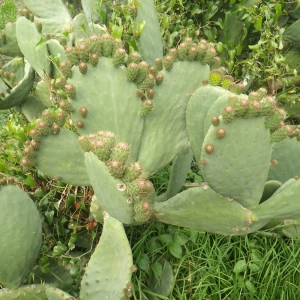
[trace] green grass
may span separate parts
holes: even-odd
[[[280,299],[284,300],[293,299],[299,299],[300,291],[300,240],[267,237],[257,233],[246,236],[227,237],[183,229],[157,223],[153,223],[146,226],[128,228],[127,233],[132,245],[135,263],[139,261],[139,257],[147,255],[149,259],[149,271],[144,271],[139,268],[138,272],[133,276],[134,288],[133,299],[146,299],[143,291],[151,272],[151,263],[157,255],[162,255],[171,263],[175,278],[171,295],[167,297],[158,297],[158,299],[195,300],[204,299],[211,300],[256,299],[263,300]],[[176,231],[190,238],[181,246],[182,250],[181,258],[174,256],[169,249],[168,243],[161,242],[160,236]]]

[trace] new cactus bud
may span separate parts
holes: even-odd
[[[115,135],[111,132],[107,131],[103,132],[104,131],[101,131],[97,132],[97,138],[101,140],[104,140],[107,144],[109,149],[112,149],[115,145]]]
[[[42,113],[42,120],[47,123],[47,124],[49,127],[53,125],[52,124],[54,123],[54,118],[52,114],[49,110],[44,110]]]
[[[163,83],[164,79],[164,75],[162,73],[158,73],[156,77],[156,83],[157,85],[161,85]]]
[[[136,82],[137,80],[137,84],[141,83],[142,82],[143,82],[146,77],[146,76],[148,73],[149,64],[147,62],[143,61],[141,61],[138,66],[139,67],[139,71],[138,76]]]
[[[174,59],[171,55],[167,55],[164,59],[164,66],[167,71],[171,71],[171,70],[173,67],[174,63]]]
[[[22,158],[20,162],[22,166],[25,170],[28,170],[32,168],[33,166],[34,168],[34,160],[32,159],[26,158]]]
[[[269,96],[267,96],[261,100],[261,106],[262,106],[260,115],[268,115],[271,111],[276,105],[276,101],[273,97]]]
[[[111,175],[115,178],[122,178],[125,171],[125,167],[123,163],[119,161],[115,160],[108,160],[107,162],[106,160],[106,165]]]
[[[77,127],[80,128],[84,128],[84,122],[80,120],[76,122]]]
[[[42,23],[40,21],[36,21],[38,22],[35,22],[35,25],[38,32],[41,33],[42,31]]]
[[[209,144],[205,145],[204,149],[207,154],[212,154],[214,152],[215,148],[213,144]]]
[[[151,88],[150,88],[146,90],[147,96],[148,98],[152,100],[153,99],[155,94],[155,90]]]
[[[232,80],[234,80],[232,76],[228,75],[225,75],[222,80],[221,83],[221,84],[224,89],[228,89],[230,83],[234,81]]]
[[[129,145],[123,142],[119,142],[112,150],[110,159],[113,160],[119,161],[125,164],[128,158],[130,153],[130,149]]]
[[[130,182],[138,178],[142,173],[142,166],[137,162],[133,162],[126,168],[123,179],[124,182]]]
[[[89,56],[89,60],[92,66],[95,67],[98,65],[99,60],[99,56],[97,54],[93,53],[92,52]]]
[[[85,118],[88,114],[88,111],[86,107],[81,107],[79,110],[79,115],[80,113],[81,117]]]
[[[117,50],[121,48],[124,48],[124,44],[122,40],[120,39],[114,39],[113,42],[113,53]]]
[[[65,124],[66,118],[66,113],[65,115],[64,111],[59,111],[61,112],[56,112],[54,116],[55,123],[59,125],[61,127]],[[67,102],[69,103],[70,102],[66,101]]]
[[[197,53],[198,53],[198,49],[194,47],[192,47],[188,50],[187,59],[190,61],[194,61],[192,60],[196,59]]]
[[[235,92],[236,94],[240,94],[244,92],[245,90],[245,85],[244,87],[243,83],[238,83],[235,88]]]
[[[265,123],[265,127],[268,129],[273,130],[277,129],[280,125],[280,122],[284,120],[286,115],[285,111],[282,109],[274,108],[274,109],[270,111],[270,113],[266,116]]]
[[[151,66],[149,69],[149,73],[150,73],[155,76],[157,75],[158,71],[156,67],[155,66]]]
[[[218,116],[213,116],[211,119],[212,125],[214,126],[218,126],[220,122],[220,120]]]
[[[80,62],[78,66],[79,70],[81,74],[86,74],[87,70],[88,70],[88,66],[87,63],[83,62]]]
[[[181,43],[178,48],[177,53],[178,55],[178,59],[182,61],[186,59],[188,48],[186,43]]]
[[[67,95],[70,99],[75,99],[76,97],[76,89],[74,85],[69,83],[70,84],[65,85],[65,91]]]
[[[153,101],[149,99],[146,99],[146,100],[142,102],[141,110],[140,111],[140,115],[143,116],[144,116],[148,114],[151,112],[154,106]]]
[[[91,35],[89,39],[90,41],[90,52],[91,54],[95,54],[99,57],[101,54],[101,41],[100,37],[96,35],[92,35],[92,37]]]
[[[126,53],[125,49],[121,48],[120,48],[116,50],[113,56],[113,63],[114,67],[119,67],[119,66],[124,64],[126,59],[127,54]]]
[[[112,51],[113,47],[113,41],[111,36],[109,35],[111,34],[104,34],[102,37],[101,41],[102,49],[102,55],[107,57],[111,56]]]
[[[216,138],[218,139],[222,139],[224,138],[226,134],[226,130],[223,128],[218,128],[216,131]]]
[[[129,196],[136,197],[145,198],[149,196],[153,193],[154,189],[152,184],[151,181],[141,178],[137,178],[137,179],[127,184],[127,192]]]
[[[135,63],[133,62],[129,64],[127,68],[127,80],[130,82],[132,82],[136,80],[139,73],[139,66]]]
[[[201,165],[204,165],[208,162],[204,159],[201,159],[200,162]]]
[[[52,133],[55,135],[59,133],[60,131],[60,126],[58,124],[54,123],[52,126]]]
[[[132,63],[133,62],[137,64],[138,64],[142,61],[141,58],[140,54],[137,52],[132,52],[128,57],[128,63]]]
[[[156,58],[155,61],[155,65],[158,71],[161,71],[163,68],[163,63],[161,59],[160,58]]]
[[[209,84],[213,85],[214,86],[218,86],[220,83],[223,77],[223,73],[218,69],[217,69],[210,71],[209,80]]]
[[[78,56],[76,51],[75,50],[72,46],[68,46],[65,48],[65,52],[67,57],[73,66],[74,65],[78,65],[80,60],[79,61],[79,56]]]
[[[191,47],[193,43],[193,39],[190,37],[186,37],[184,40],[184,42],[187,46],[189,49]]]
[[[98,140],[93,146],[92,148],[92,152],[98,157],[98,159],[105,162],[106,161],[110,158],[111,153],[111,149],[106,141],[102,140]]]
[[[63,77],[59,77],[55,80],[55,84],[57,87],[58,88],[63,90],[65,86],[67,83],[66,79]]]
[[[60,70],[64,77],[67,78],[71,78],[72,76],[72,69],[71,71],[72,66],[69,63],[65,62],[61,62],[60,66]]]
[[[142,89],[138,89],[136,92],[137,99],[138,98],[139,98],[143,100],[145,99],[145,95]]]
[[[257,91],[257,92],[260,96],[260,99],[262,99],[267,96],[268,91],[267,90],[266,88],[259,88]]]
[[[239,99],[237,104],[238,105],[234,106],[235,112],[235,116],[238,116],[239,117],[244,115],[248,109],[249,104],[248,100],[244,99]]]
[[[225,123],[230,123],[234,119],[235,111],[233,107],[231,106],[225,106],[222,112],[222,116]]]

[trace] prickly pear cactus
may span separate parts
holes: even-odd
[[[42,234],[42,230],[40,216],[34,204],[28,195],[16,186],[9,186],[0,186],[0,223],[1,229],[0,234],[1,244],[0,267],[0,281],[6,288],[15,288],[21,285],[30,270],[33,266],[40,250]]]

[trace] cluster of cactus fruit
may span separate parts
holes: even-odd
[[[28,63],[16,57],[0,71],[1,110],[21,104],[22,111],[28,113],[27,102],[42,103],[31,123],[21,162],[26,171],[34,167],[51,177],[71,185],[93,186],[95,193],[91,206],[91,213],[96,221],[104,224],[103,234],[83,276],[80,295],[81,299],[96,299],[104,295],[109,299],[126,299],[132,296],[130,278],[134,270],[130,248],[122,224],[137,225],[152,220],[227,235],[240,235],[256,231],[271,224],[285,224],[284,234],[294,236],[300,217],[300,205],[297,195],[300,191],[299,173],[291,149],[296,153],[299,148],[300,132],[299,127],[285,124],[286,112],[277,107],[275,99],[263,88],[244,95],[244,85],[235,81],[220,64],[214,45],[203,40],[195,42],[189,38],[163,56],[158,21],[149,21],[149,14],[156,19],[154,1],[143,0],[137,11],[137,19],[146,18],[146,27],[138,42],[141,53],[125,51],[123,42],[100,30],[91,18],[92,7],[97,1],[82,1],[87,12],[72,19],[60,0],[53,7],[50,1],[39,1],[39,7],[31,0],[23,1],[33,13],[24,10],[14,26],[18,43],[6,46],[0,45],[0,52],[15,56],[21,51]],[[179,193],[194,155],[206,183]],[[149,177],[171,163],[172,167],[167,192],[157,196]],[[40,299],[75,299],[66,293],[59,290],[42,286]],[[24,278],[24,273],[15,281],[16,268],[5,280],[7,265],[0,274],[0,282],[10,287],[19,286]],[[17,290],[26,299],[30,299],[33,289]],[[34,79],[34,71],[41,77],[34,91],[30,94]],[[40,246],[37,242],[31,261],[23,270],[29,270]],[[16,294],[1,290],[0,299],[7,299]],[[0,196],[5,200],[10,187],[1,187]],[[46,19],[50,7],[63,18],[57,20],[55,13]],[[55,35],[66,27],[70,30],[68,36]],[[80,32],[80,23],[85,23],[86,32]],[[32,37],[33,43],[28,45],[27,35]],[[40,40],[48,40],[43,45],[36,46]],[[170,289],[168,285],[163,296],[167,297]],[[3,186],[12,180],[2,179]],[[109,265],[112,260],[117,265],[113,268]],[[3,30],[8,31],[9,22]],[[1,271],[4,263],[0,260]],[[23,193],[20,198],[28,197]],[[167,271],[166,276],[173,276]]]

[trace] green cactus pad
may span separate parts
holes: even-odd
[[[58,56],[60,60],[60,62],[64,61],[68,61],[68,59],[65,53],[64,47],[56,40],[54,39],[52,39],[48,41],[47,45],[49,52],[49,54],[54,56]],[[58,66],[52,65],[53,72],[52,70],[52,72],[54,75],[58,74],[59,76],[60,72],[57,67]]]
[[[277,161],[277,165],[271,165],[268,176],[268,180],[276,180],[284,182],[291,178],[296,176],[300,177],[300,170],[298,162],[299,161],[300,141],[298,141],[296,137],[292,138],[287,138],[279,142],[272,144],[272,159]]]
[[[33,265],[39,253],[42,236],[42,228],[39,214],[34,204],[29,196],[19,188],[15,186],[4,186],[0,188],[0,225],[1,229],[0,234],[1,245],[0,268],[0,281],[6,288],[17,288],[25,279]]]
[[[94,219],[98,222],[102,224],[103,224],[104,220],[103,216],[104,210],[99,201],[95,195],[93,195],[91,203],[90,211]]]
[[[202,174],[204,179],[212,189],[221,194],[237,201],[249,209],[253,208],[257,206],[261,198],[267,176],[272,151],[269,131],[264,127],[264,117],[253,118],[249,119],[235,118],[233,122],[229,123],[225,123],[220,116],[220,123],[217,127],[211,126],[204,140],[201,155],[201,159],[207,161],[202,167]],[[226,136],[220,140],[216,138],[216,129],[223,128],[226,132]],[[211,152],[208,145],[212,145],[214,149]]]
[[[42,32],[44,36],[48,34],[52,36],[56,34],[60,34],[63,32],[67,32],[71,34],[67,37],[67,44],[71,44],[71,38],[72,34],[70,32],[73,30],[72,23],[71,21],[70,23],[70,19],[66,20],[54,19],[48,19],[35,17],[34,20],[36,22],[40,22],[42,25]]]
[[[113,67],[111,58],[101,57],[96,67],[90,67],[87,73],[83,75],[79,71],[77,67],[73,67],[73,77],[67,81],[76,87],[76,100],[72,101],[74,109],[72,117],[75,122],[82,119],[79,111],[81,107],[86,107],[89,113],[84,120],[84,127],[77,130],[82,134],[94,133],[101,130],[114,132],[120,141],[126,141],[131,148],[130,159],[136,160],[138,150],[143,129],[144,119],[139,115],[140,107],[140,102],[136,98],[136,84],[127,82],[126,74],[126,70]]]
[[[263,194],[261,198],[260,203],[264,202],[265,201],[271,197],[282,185],[282,183],[278,181],[274,180],[270,180],[265,183]]]
[[[254,220],[261,220],[284,219],[291,219],[300,217],[300,203],[299,199],[300,189],[300,180],[297,180],[290,182],[286,188],[280,187],[283,189],[274,195],[270,198],[261,204],[255,209],[253,211],[253,216]]]
[[[40,116],[42,112],[46,107],[35,97],[31,95],[28,95],[22,102],[20,106],[22,112],[27,119],[28,121],[32,121]]]
[[[3,71],[12,72],[15,74],[15,80],[13,81],[19,82],[23,79],[24,75],[24,68],[25,66],[24,59],[20,57],[16,57],[3,66],[2,69]],[[14,85],[12,84],[13,82],[6,81],[8,85],[12,88]]]
[[[75,298],[69,295],[69,294],[62,290],[61,289],[49,287],[46,291],[47,299],[50,300],[75,300]]]
[[[120,221],[125,224],[131,224],[133,221],[133,200],[127,195],[126,190],[126,185],[120,180],[116,180],[110,175],[109,171],[104,162],[100,161],[93,153],[85,153],[85,162],[87,171],[96,196],[101,206],[107,212],[112,216]]]
[[[21,52],[17,42],[16,33],[16,24],[10,22],[5,24],[5,28],[1,31],[6,35],[6,43],[0,45],[0,54],[1,54],[13,57],[18,56],[23,56],[22,52]]]
[[[156,93],[153,100],[155,104],[153,111],[145,117],[145,128],[139,154],[138,161],[142,164],[145,171],[152,174],[160,170],[173,160],[174,158],[188,142],[186,131],[185,118],[187,102],[191,95],[198,87],[202,85],[202,80],[208,77],[209,71],[208,65],[203,65],[199,62],[178,61],[174,64],[173,68],[170,72],[162,71],[164,78],[164,82],[155,89]]]
[[[43,137],[40,143],[40,148],[37,152],[36,163],[36,168],[40,170],[45,174],[53,178],[58,177],[58,180],[69,184],[86,186],[90,184],[84,162],[84,155],[78,143],[78,136],[74,133],[61,127],[59,135],[50,135]]]
[[[186,114],[186,125],[187,131],[196,161],[199,162],[201,153],[201,149],[204,138],[207,131],[204,128],[204,123],[206,115],[210,108],[217,99],[221,96],[229,94],[230,92],[220,87],[212,86],[202,86],[195,91],[191,97],[188,103]],[[221,115],[219,113],[217,116]]]
[[[190,169],[192,160],[193,158],[193,154],[191,150],[190,144],[187,144],[174,159],[172,162],[167,190],[164,196],[160,196],[157,200],[160,199],[160,201],[164,201],[176,195],[181,189],[183,184],[184,184],[187,174]]]
[[[38,82],[34,91],[34,95],[38,98],[40,102],[44,104],[46,107],[50,107],[52,104],[52,100],[53,100],[50,92],[48,83],[47,82],[42,80],[43,81]]]
[[[81,283],[80,298],[83,299],[96,300],[101,299],[114,300],[119,299],[124,295],[123,291],[131,279],[132,273],[131,268],[133,264],[131,249],[125,232],[122,223],[105,213],[103,231],[98,244],[89,262]]]
[[[138,22],[145,22],[145,26],[141,35],[137,42],[139,50],[144,60],[153,65],[156,58],[163,58],[163,46],[161,38],[159,21],[158,20],[157,13],[155,5],[154,0],[140,0],[141,7],[138,7],[138,13],[137,17],[135,21]]]
[[[102,17],[96,12],[98,3],[98,0],[81,0],[81,2],[84,12],[86,16],[90,23],[92,20],[95,24],[95,20],[96,22],[100,22],[102,21]]]
[[[38,74],[41,78],[45,78],[45,73],[49,75],[51,71],[50,62],[48,56],[47,45],[40,45],[37,50],[37,44],[41,41],[42,35],[38,33],[34,24],[30,21],[24,17],[20,17],[16,24],[16,33],[18,41],[18,44],[21,50],[25,57],[33,68]]]
[[[206,185],[199,187],[189,189],[164,202],[154,204],[154,216],[158,221],[169,224],[215,233],[226,235],[240,235],[249,233],[249,228],[252,222],[251,211],[242,206],[239,202],[223,196],[215,192]]]
[[[18,289],[12,290],[4,289],[0,289],[0,299],[3,300],[11,300],[15,299],[22,300],[48,300],[47,296],[46,295],[46,290],[47,286],[40,284],[34,285],[36,284],[31,284],[33,285],[29,285],[23,286]]]
[[[30,65],[27,62],[25,65],[24,72],[24,76],[20,82],[18,82],[18,85],[13,87],[10,92],[10,94],[6,94],[5,98],[0,102],[0,109],[7,109],[15,106],[23,101],[24,99],[29,93],[30,92],[34,82],[34,72]]]
[[[29,9],[32,13],[41,18],[50,19],[57,19],[63,21],[69,21],[71,18],[70,14],[68,10],[64,4],[63,1],[59,0],[23,0],[24,5]]]

